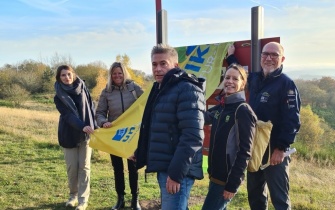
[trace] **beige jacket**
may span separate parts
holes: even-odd
[[[125,85],[120,87],[116,86],[112,86],[112,90],[108,90],[105,88],[101,93],[96,111],[96,120],[99,127],[101,127],[106,122],[111,122],[115,120],[136,101],[137,98],[141,96],[143,92],[142,88],[133,81],[129,79]]]

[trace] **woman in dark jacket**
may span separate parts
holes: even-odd
[[[95,128],[97,128],[94,117],[94,109],[91,97],[83,81],[78,77],[70,66],[66,65],[62,65],[57,68],[55,87],[56,94],[54,98],[54,102],[57,109],[60,113],[58,132],[58,137],[59,143],[63,148],[65,160],[67,166],[68,184],[70,192],[70,197],[66,204],[67,207],[74,207],[78,202],[79,204],[75,210],[84,210],[87,208],[90,191],[90,166],[92,149],[89,146],[89,134],[93,133]]]
[[[123,64],[119,62],[114,62],[110,68],[108,78],[108,83],[106,88],[102,92],[100,96],[98,106],[96,112],[96,119],[99,126],[105,128],[110,128],[112,125],[112,121],[116,120],[120,115],[128,109],[143,92],[142,88],[131,80],[129,73]],[[125,192],[124,167],[122,158],[112,154],[110,155],[114,172],[115,187],[118,197],[117,203],[111,208],[114,210],[124,208],[125,204],[124,198]],[[139,191],[138,186],[138,173],[135,166],[135,162],[127,159],[129,175],[129,182],[132,196],[131,207],[133,210],[137,210],[141,209],[138,200],[138,195]]]
[[[225,93],[224,104],[218,105],[207,111],[206,116],[206,124],[212,124],[210,140],[210,145],[208,159],[208,172],[210,180],[209,186],[209,190],[202,208],[204,210],[221,210],[225,209],[229,201],[233,198],[244,178],[244,172],[250,158],[252,144],[255,131],[256,122],[257,118],[251,109],[246,103],[244,89],[247,79],[246,71],[240,65],[232,64],[228,68],[224,75],[223,88]]]

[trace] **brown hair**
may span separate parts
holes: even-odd
[[[61,82],[60,75],[61,75],[61,71],[64,70],[70,70],[68,71],[72,72],[73,76],[73,81],[75,81],[77,77],[75,72],[72,67],[71,67],[68,65],[61,65],[57,68],[56,75],[55,77],[57,82]]]
[[[244,90],[245,87],[247,83],[247,73],[245,69],[240,65],[235,63],[234,63],[227,67],[227,69],[223,76],[224,78],[225,76],[227,71],[232,68],[232,69],[237,70],[240,74],[243,81],[245,82],[242,90]]]

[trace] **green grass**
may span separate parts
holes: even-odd
[[[53,99],[55,94],[39,94],[37,95],[32,95],[32,100],[33,100],[38,103],[46,104],[50,104],[54,105],[54,103]]]
[[[58,113],[54,110],[50,111],[39,111],[34,112],[30,109],[0,108],[1,114],[0,125],[0,209],[65,209],[64,204],[68,197],[67,178],[62,148],[58,146],[56,137]],[[298,153],[293,155],[290,169],[292,209],[305,210],[334,209],[335,205],[335,168],[332,160],[319,157],[318,161],[304,157],[311,153],[306,146],[295,143]],[[91,195],[88,209],[109,209],[116,201],[116,194],[114,188],[113,172],[109,158],[107,154],[95,150],[92,158],[91,177]],[[146,183],[144,177],[144,170],[139,170],[140,204],[147,206],[157,204],[160,198],[159,190],[155,174],[148,174]],[[204,179],[196,182],[192,189],[189,204],[191,210],[200,210],[207,191],[208,179],[206,174]],[[229,205],[229,209],[249,210],[247,200],[246,183],[244,181],[237,194]],[[126,206],[130,206],[131,196],[126,172]],[[331,150],[324,148],[319,154],[323,151],[327,155]],[[274,209],[270,203],[269,210]],[[154,208],[142,208],[144,209],[156,209]]]
[[[311,148],[307,145],[303,144],[303,143],[298,141],[291,146],[294,147],[299,151],[299,157],[308,161],[311,161],[317,163],[322,166],[334,166],[335,164],[335,145],[334,143],[330,143],[318,148]]]
[[[13,103],[9,101],[0,99],[0,106],[9,107],[14,107]]]

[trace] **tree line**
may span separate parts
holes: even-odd
[[[58,66],[66,64],[71,66],[79,76],[81,79],[85,80],[86,85],[90,91],[94,100],[97,100],[102,90],[107,84],[108,67],[102,62],[98,61],[87,64],[75,65],[71,57],[62,56],[55,54],[50,60],[49,62],[44,62],[32,60],[25,60],[15,65],[7,64],[0,68],[0,99],[11,101],[14,106],[19,106],[30,98],[30,96],[38,94],[54,94],[55,73]],[[132,69],[130,59],[126,54],[124,55],[117,55],[115,61],[124,63],[128,70],[133,80],[145,89],[148,84],[148,81],[153,81],[152,76],[146,75],[143,71]]]
[[[335,85],[335,80],[331,77],[322,77],[321,79],[307,80],[299,79],[295,81],[301,96],[302,106],[300,115],[302,124],[300,131],[297,137],[297,141],[303,143],[308,148],[312,151],[316,151],[322,148],[326,148],[334,153],[335,147],[335,111],[335,91],[334,93]]]

